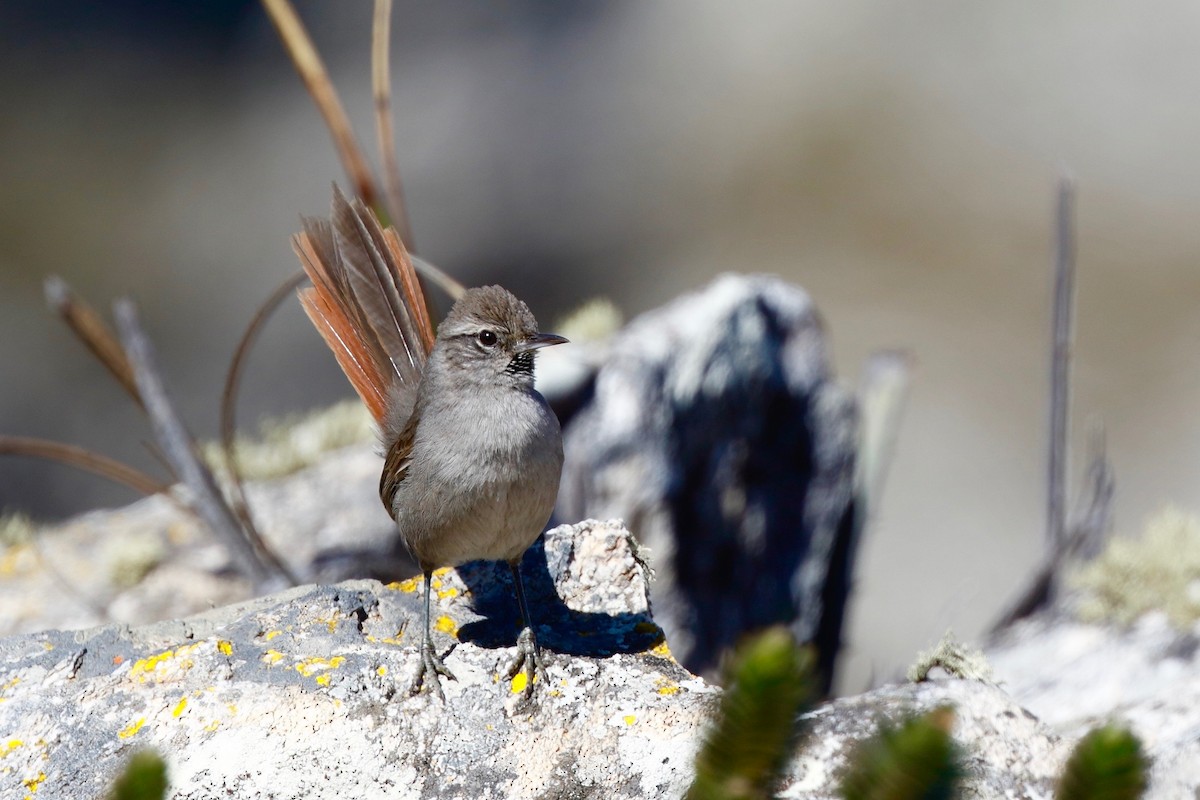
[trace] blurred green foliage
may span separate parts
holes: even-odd
[[[841,796],[847,800],[949,800],[957,795],[958,786],[963,774],[959,749],[949,734],[954,722],[954,712],[948,707],[940,707],[924,715],[908,719],[896,727],[884,721],[877,735],[861,743],[852,756],[841,785]]]
[[[1138,738],[1125,729],[1110,725],[1090,732],[1076,746],[1066,766],[1055,795],[1056,800],[1134,800],[1141,797],[1147,786],[1147,766]]]
[[[725,687],[718,714],[696,759],[697,776],[687,796],[689,800],[755,800],[772,797],[783,771],[791,757],[802,730],[801,714],[809,707],[815,696],[815,658],[811,649],[798,647],[792,635],[785,627],[775,626],[746,639],[734,655],[726,672]]]
[[[163,800],[167,790],[167,773],[165,761],[156,753],[147,749],[136,753],[131,757],[123,774],[119,776],[108,796],[109,800]]]

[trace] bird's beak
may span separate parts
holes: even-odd
[[[517,353],[529,352],[546,347],[569,342],[569,340],[561,336],[548,333],[539,333],[533,337],[518,344],[515,348]]]

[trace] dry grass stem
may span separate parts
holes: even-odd
[[[92,353],[115,378],[136,403],[141,404],[133,372],[116,336],[96,311],[73,293],[67,283],[57,276],[51,276],[45,280],[44,292],[48,304],[66,323]]]
[[[354,135],[351,124],[323,63],[294,8],[288,0],[261,0],[277,30],[296,68],[329,128],[343,165],[355,187],[356,193],[368,206],[379,208],[378,192],[369,167]]]
[[[0,455],[30,456],[60,462],[96,474],[127,486],[147,496],[168,490],[170,485],[154,478],[130,466],[85,448],[33,437],[0,436]]]
[[[377,134],[386,190],[388,213],[405,247],[410,251],[415,251],[415,243],[406,207],[396,152],[391,105],[390,64],[389,48],[390,42],[390,23],[392,4],[391,0],[376,0],[372,36],[372,78]]]

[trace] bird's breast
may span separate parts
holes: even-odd
[[[417,560],[438,566],[456,564],[475,559],[507,560],[517,557],[537,538],[550,516],[556,498],[562,462],[562,448],[559,422],[540,395],[510,392],[493,397],[481,393],[454,405],[427,410],[417,429],[410,472],[396,494],[396,512],[401,536]]]

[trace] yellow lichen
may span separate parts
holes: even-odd
[[[0,693],[6,692],[14,687],[21,682],[21,677],[13,677],[8,681],[0,685]],[[0,697],[0,703],[8,698]]]
[[[304,677],[309,677],[316,673],[331,669],[335,669],[341,666],[345,662],[345,658],[341,656],[335,656],[328,659],[321,657],[312,657],[304,660],[294,665],[294,669]]]
[[[119,739],[127,739],[133,737],[144,725],[146,721],[144,717],[142,717],[133,722],[125,728],[118,732]]]
[[[231,642],[224,640],[218,640],[217,645],[217,650],[222,654],[228,657],[232,655],[233,649]]]
[[[512,693],[517,694],[524,692],[528,684],[528,678],[525,672],[522,671],[513,677],[511,684],[511,689]]]
[[[262,661],[269,665],[274,665],[283,659],[283,654],[273,649],[270,649],[265,652],[261,658]]]
[[[438,618],[435,623],[436,629],[452,636],[457,636],[458,631],[458,627],[455,621],[449,616],[443,615]]]
[[[421,577],[414,577],[403,581],[388,583],[385,588],[408,593],[413,593],[417,591],[421,584]]]
[[[22,783],[29,793],[28,798],[38,791],[41,785],[46,779],[46,774],[43,772],[39,772],[38,775],[33,778],[23,780]]]
[[[140,659],[134,663],[130,670],[130,677],[134,678],[143,683],[149,678],[161,680],[167,677],[173,668],[181,670],[188,670],[194,665],[193,661],[186,657],[200,647],[201,643],[185,645],[173,650],[168,650]]]
[[[648,652],[653,655],[666,659],[675,660],[666,641],[665,638],[652,647]]]
[[[187,700],[186,696],[181,698],[179,702],[175,707],[172,712],[172,716],[177,718],[183,713],[187,706]]]

